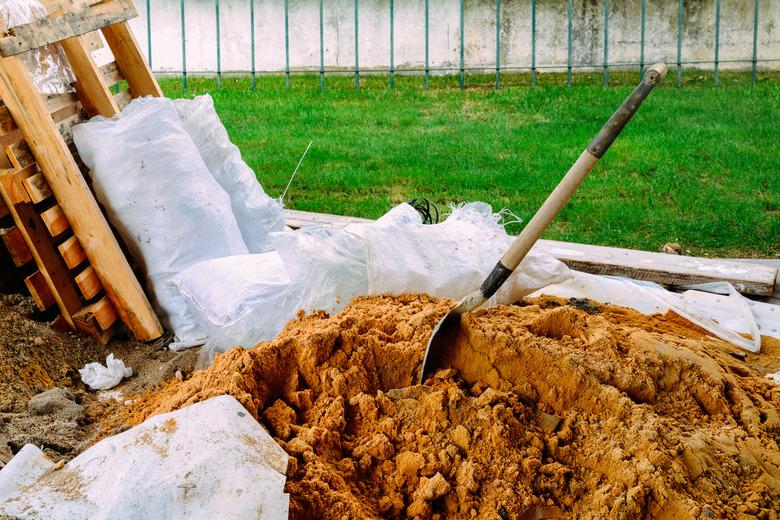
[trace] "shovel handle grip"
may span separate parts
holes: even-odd
[[[667,66],[659,62],[648,69],[641,82],[614,113],[580,156],[513,243],[480,287],[482,302],[473,301],[467,306],[475,308],[491,297],[518,266],[545,230],[617,137],[652,90],[666,76]]]

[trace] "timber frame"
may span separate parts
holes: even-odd
[[[129,262],[92,193],[71,137],[71,127],[95,115],[114,116],[134,97],[163,95],[126,21],[137,15],[132,0],[44,0],[50,16],[43,20],[12,28],[0,36],[0,225],[0,235],[17,270],[41,311],[57,307],[59,321],[71,329],[89,333],[104,344],[115,331],[117,319],[123,322],[136,339],[144,342],[160,338],[163,330]],[[52,43],[60,43],[76,76],[75,93],[44,97],[39,92],[18,54]],[[103,43],[95,31],[100,31],[115,60],[101,67],[96,66],[90,51]]]

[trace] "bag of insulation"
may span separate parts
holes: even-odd
[[[260,255],[247,255],[208,261],[193,265],[174,279],[190,310],[210,337],[205,353],[220,352],[239,344],[249,348],[258,342],[273,339],[299,310],[338,312],[358,296],[383,293],[426,292],[436,296],[458,299],[479,286],[511,241],[488,204],[474,203],[455,208],[451,216],[442,224],[424,226],[418,212],[408,204],[399,205],[375,222],[342,227],[321,225],[271,234],[276,251]],[[546,285],[563,281],[571,277],[568,268],[556,259],[542,255],[530,255],[498,295],[500,303],[510,303]]]
[[[55,43],[20,54],[19,58],[30,74],[40,94],[49,95],[63,94],[75,91],[71,85],[76,80],[64,52],[60,45]],[[47,11],[44,5],[38,0],[1,0],[0,5],[0,32],[5,32],[11,28],[47,18]]]
[[[144,270],[152,298],[161,319],[175,334],[176,340],[171,346],[172,350],[203,344],[206,334],[196,323],[175,286],[169,283],[172,277],[194,264],[219,257],[247,254],[248,250],[231,209],[230,199],[211,174],[191,138],[183,126],[173,101],[162,98],[141,98],[133,101],[118,115],[110,119],[98,117],[73,128],[73,138],[82,159],[90,171],[96,196],[105,209],[110,220]]]
[[[181,118],[182,124],[200,152],[202,158],[214,178],[229,195],[232,209],[244,240],[251,253],[261,253],[269,250],[268,237],[269,233],[284,230],[283,206],[280,201],[272,198],[266,194],[251,168],[243,161],[238,147],[231,143],[226,130],[215,111],[212,99],[208,94],[191,99],[181,99],[173,101]]]

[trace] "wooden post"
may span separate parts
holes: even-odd
[[[82,104],[90,117],[97,115],[109,117],[119,113],[119,109],[104,80],[103,75],[95,64],[89,51],[79,35],[60,42],[77,79],[75,86]]]
[[[137,42],[126,21],[101,28],[102,32],[113,54],[119,68],[127,82],[133,97],[151,96],[162,97],[162,92],[151,70],[143,57]]]
[[[29,74],[17,57],[0,58],[0,94],[23,136],[29,145],[52,191],[62,207],[91,264],[100,279],[108,297],[120,314],[121,318],[138,340],[148,341],[161,337],[163,330],[152,308],[122,251],[69,150],[48,112]]]

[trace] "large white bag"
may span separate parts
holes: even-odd
[[[141,98],[133,101],[118,115],[110,119],[98,117],[73,129],[73,138],[82,159],[90,170],[97,199],[105,208],[110,220],[143,268],[161,320],[173,330],[178,341],[170,346],[174,350],[202,343],[206,337],[189,314],[177,288],[168,282],[173,276],[195,263],[224,256],[247,254],[247,249],[231,209],[229,197],[209,172],[192,140],[183,127],[172,101],[162,98]]]
[[[269,250],[268,234],[275,231],[280,231],[284,229],[283,207],[280,201],[267,195],[251,169],[242,159],[238,147],[231,143],[226,130],[215,111],[212,99],[208,94],[191,99],[179,99],[174,102],[184,127],[194,142],[213,177],[229,195],[233,212],[248,250],[252,253],[259,253]]]

